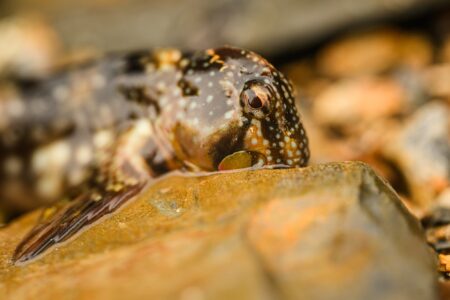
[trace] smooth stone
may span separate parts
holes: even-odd
[[[434,257],[426,243],[418,221],[409,213],[390,186],[363,163],[346,162],[317,165],[301,169],[290,169],[229,172],[198,176],[185,176],[174,174],[158,181],[121,210],[81,233],[75,238],[57,247],[42,257],[23,266],[13,266],[10,261],[14,248],[38,217],[37,211],[25,216],[0,231],[0,299],[286,299],[436,299],[438,292]]]

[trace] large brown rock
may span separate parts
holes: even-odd
[[[192,177],[174,175],[159,181],[144,192],[134,201],[112,216],[103,220],[67,243],[57,247],[41,258],[24,266],[11,266],[10,259],[14,248],[36,219],[37,213],[30,214],[0,231],[0,299],[7,299],[192,299],[413,299],[435,299],[437,295],[433,256],[425,243],[418,223],[407,211],[393,190],[365,164],[350,162],[314,166],[302,169],[245,171]]]

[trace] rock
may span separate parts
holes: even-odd
[[[316,150],[311,154],[310,163],[315,164],[326,163],[334,161],[340,161],[351,160],[357,155],[355,150],[345,139],[329,137],[331,136],[311,118],[309,114],[303,112],[302,117],[302,121],[307,131],[310,148]]]
[[[420,35],[403,33],[393,29],[379,29],[366,32],[353,34],[328,45],[318,55],[318,67],[325,75],[338,77],[370,74],[374,74],[391,69],[396,66],[408,66],[414,68],[419,68],[428,64],[432,59],[433,50],[430,42],[424,37]]]
[[[155,183],[125,207],[39,259],[23,266],[14,266],[9,262],[15,246],[36,220],[38,213],[33,213],[16,221],[0,231],[0,295],[5,299],[152,299],[276,299],[436,299],[438,290],[433,257],[426,244],[418,222],[409,214],[392,189],[365,164],[354,162],[311,166],[303,169],[265,170],[232,172],[199,176],[183,176],[174,174]]]
[[[440,295],[439,299],[450,299],[450,281],[441,281],[439,282],[440,288]]]
[[[371,122],[375,120],[399,114],[404,110],[407,102],[407,96],[405,90],[396,82],[390,78],[372,77],[361,77],[359,78],[341,80],[330,86],[321,93],[314,102],[313,111],[314,118],[319,122],[326,125],[337,126],[341,126],[351,128],[358,122]]]
[[[28,16],[12,17],[7,19],[3,19],[0,23],[0,76],[8,76],[12,75],[17,76],[36,77],[43,76],[49,73],[60,53],[61,47],[59,39],[53,29],[40,17],[26,15]]]
[[[304,125],[307,129],[310,148],[315,150],[311,154],[310,162],[314,164],[331,162],[336,161],[347,161],[352,160],[363,161],[370,164],[378,174],[380,174],[390,182],[395,182],[397,175],[386,163],[380,156],[378,152],[387,140],[386,129],[390,129],[398,127],[398,122],[391,120],[381,120],[363,127],[359,126],[353,129],[350,136],[335,135],[332,130],[328,130],[322,126],[318,126],[317,122],[314,122],[307,113],[302,113],[302,120]]]
[[[429,37],[419,34],[406,34],[401,37],[400,41],[397,41],[397,45],[400,47],[398,52],[399,54],[398,60],[398,64],[402,67],[407,67],[415,69],[419,69],[425,67],[433,61],[433,52],[434,50]]]
[[[450,184],[450,127],[449,118],[450,112],[448,107],[444,104],[437,102],[426,105],[416,112],[397,133],[392,132],[388,141],[383,148],[383,152],[386,157],[395,163],[405,176],[410,190],[413,201],[425,207],[433,202]]]
[[[450,99],[450,63],[446,64],[436,65],[430,67],[426,69],[423,76],[426,83],[426,86],[429,94],[436,97],[441,97]]]
[[[450,34],[445,41],[441,51],[441,59],[443,62],[450,63]]]
[[[420,217],[422,225],[425,230],[427,242],[430,244],[439,255],[439,269],[447,278],[450,274],[450,243],[448,233],[450,229],[450,186],[440,194],[430,206],[425,214]]]

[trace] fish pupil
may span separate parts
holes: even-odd
[[[258,96],[255,95],[249,99],[249,105],[254,109],[258,109],[262,107],[263,106],[263,102],[262,101]]]

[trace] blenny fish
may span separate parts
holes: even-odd
[[[18,246],[13,257],[13,263],[22,263],[34,258],[54,245],[65,241],[88,225],[113,212],[136,195],[155,178],[172,170],[197,171],[212,171],[256,165],[282,165],[294,167],[306,166],[309,158],[308,141],[297,110],[292,86],[286,78],[266,60],[254,52],[229,47],[187,53],[174,49],[162,49],[151,51],[141,51],[130,54],[114,54],[56,74],[41,82],[33,82],[0,94],[0,163],[0,198],[11,203],[23,203],[31,200],[41,204],[67,199],[56,212],[42,218]]]

